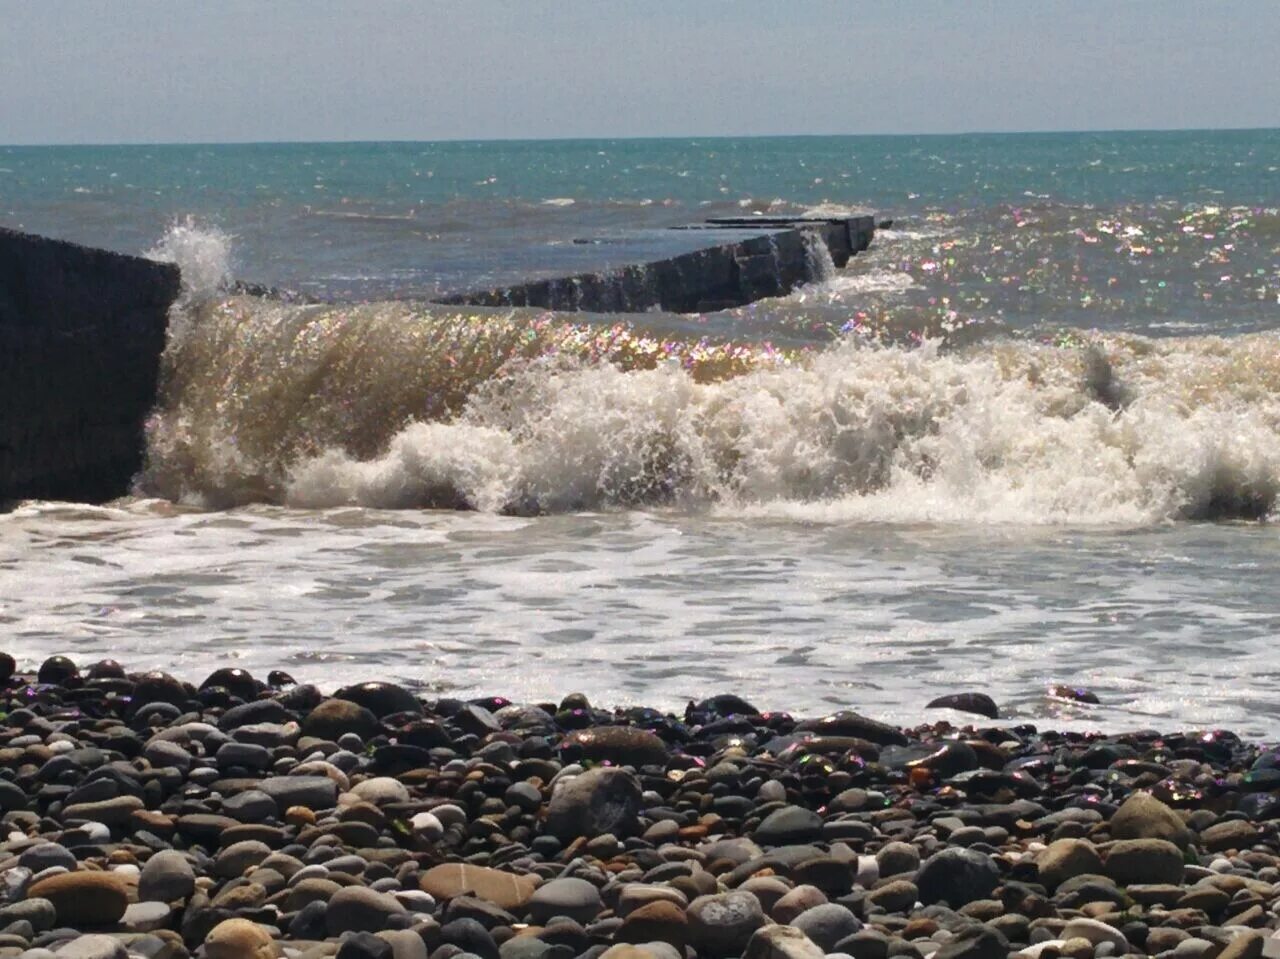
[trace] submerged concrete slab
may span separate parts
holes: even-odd
[[[465,291],[436,298],[440,303],[486,306],[527,306],[566,311],[639,313],[654,310],[681,313],[708,312],[740,306],[768,297],[783,296],[802,284],[821,279],[823,264],[813,244],[822,243],[837,269],[871,244],[876,224],[871,216],[843,218],[732,217],[666,230],[574,241],[582,245],[595,245],[604,250],[601,267],[567,276],[543,278],[493,288]]]

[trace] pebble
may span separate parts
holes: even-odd
[[[752,934],[766,922],[759,900],[749,892],[739,890],[720,894],[701,896],[690,903],[687,911],[691,940],[698,949],[712,956],[723,957],[741,955]]]
[[[276,954],[275,942],[266,929],[256,923],[240,918],[230,918],[215,925],[204,938],[203,946],[206,959],[272,959]]]
[[[52,904],[60,924],[72,926],[96,926],[114,923],[120,919],[128,905],[128,894],[125,882],[112,874],[104,872],[70,872],[34,882],[27,892],[31,898],[47,900]]]
[[[553,880],[539,887],[529,899],[527,903],[532,921],[544,923],[554,917],[563,916],[583,922],[592,920],[601,911],[601,897],[595,886],[589,882],[580,878],[568,877]]]

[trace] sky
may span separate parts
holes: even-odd
[[[885,0],[411,0],[0,0],[0,144],[70,143],[391,140],[1215,128],[1280,127],[1280,11],[1275,0]]]

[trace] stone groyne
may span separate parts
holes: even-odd
[[[0,228],[0,504],[28,498],[98,502],[124,494],[143,459],[143,422],[155,400],[161,353],[164,349],[168,308],[179,292],[180,279],[177,267]]]

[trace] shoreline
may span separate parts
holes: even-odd
[[[346,959],[727,959],[812,959],[829,954],[864,959],[1157,956],[1173,959],[1259,959],[1267,932],[1280,926],[1280,752],[1223,732],[1060,733],[1030,725],[992,726],[993,703],[976,693],[951,703],[977,711],[963,728],[947,720],[906,730],[848,711],[808,719],[757,711],[733,694],[708,698],[679,716],[641,708],[598,710],[580,693],[540,706],[490,699],[427,701],[392,683],[365,682],[326,694],[273,672],[264,683],[240,669],[222,669],[195,686],[163,673],[130,674],[110,660],[83,669],[56,656],[31,677],[0,655],[5,714],[0,733],[0,807],[8,834],[0,853],[0,957],[327,957]]]

